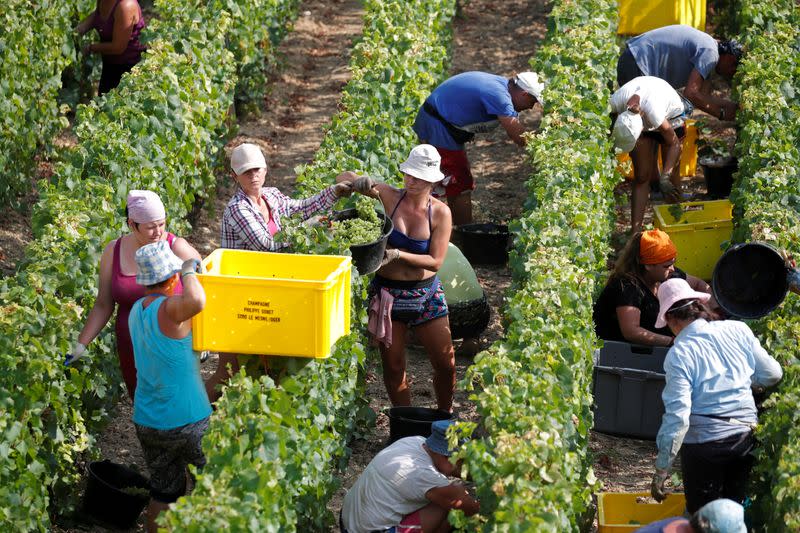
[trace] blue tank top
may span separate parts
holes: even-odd
[[[430,247],[430,237],[427,239],[415,239],[396,229],[393,229],[388,238],[388,244],[395,248],[404,250],[414,254],[424,255],[429,253]],[[429,199],[428,208],[429,233],[432,235],[431,210],[431,203]],[[404,191],[401,197],[398,201],[390,216],[393,219],[394,214],[406,195],[406,191]]]
[[[129,318],[129,326],[137,374],[137,383],[134,402],[133,421],[142,426],[162,430],[172,429],[199,421],[211,415],[211,408],[199,369],[199,362],[192,349],[192,333],[181,339],[172,339],[162,333],[158,324],[158,309],[166,299],[163,295],[156,298],[147,308],[143,308],[144,298],[138,300],[132,307]]]

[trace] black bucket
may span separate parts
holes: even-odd
[[[388,238],[393,229],[393,225],[392,220],[383,213],[377,212],[378,217],[383,221],[382,236],[377,240],[370,243],[360,244],[350,246],[353,264],[355,265],[360,275],[366,275],[377,271],[383,258]],[[334,213],[331,219],[336,221],[357,218],[357,211],[353,207],[342,211],[338,211]]]
[[[449,321],[452,339],[472,338],[477,337],[485,330],[489,323],[490,319],[490,308],[485,294],[481,298],[473,300],[461,302],[448,303],[449,317]]]
[[[509,235],[508,226],[491,223],[471,223],[455,227],[453,231],[460,249],[471,264],[489,264],[496,265],[505,264],[508,259]]]
[[[781,304],[789,287],[787,276],[789,271],[781,254],[773,247],[764,243],[755,242],[735,245],[724,253],[715,266],[712,277],[713,294],[721,308],[734,317],[752,319],[764,316]]]
[[[699,163],[702,167],[708,195],[713,199],[720,199],[729,197],[732,189],[733,181],[733,175],[738,169],[738,160],[732,156],[719,159],[700,159]]]
[[[150,487],[148,479],[127,467],[105,460],[100,462],[91,462],[88,467],[88,478],[86,490],[84,497],[84,511],[98,520],[121,529],[131,528],[151,498],[149,493]]]
[[[446,411],[428,408],[407,406],[405,407],[393,407],[386,410],[385,412],[389,419],[390,432],[389,443],[392,443],[399,439],[411,436],[421,436],[426,437],[430,436],[432,423],[438,420],[447,420],[453,418],[452,414]]]

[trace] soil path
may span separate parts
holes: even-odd
[[[488,0],[472,0],[464,4],[455,20],[451,74],[474,70],[491,72],[509,77],[518,72],[529,70],[528,61],[545,35],[548,9],[542,0],[518,0],[498,3]],[[473,209],[475,222],[506,222],[519,217],[525,196],[524,183],[530,173],[530,166],[525,159],[524,152],[510,141],[502,129],[498,128],[492,134],[480,136],[467,149],[477,187],[473,194]],[[380,362],[375,358],[371,362],[367,379],[367,394],[371,407],[378,415],[373,433],[369,438],[351,443],[352,453],[347,470],[341,475],[342,486],[328,507],[338,515],[345,492],[355,481],[369,462],[386,444],[389,434],[389,419],[381,412],[390,406],[383,383]],[[480,338],[481,350],[502,336],[499,312],[503,306],[503,296],[511,281],[510,273],[506,267],[479,267],[475,270],[492,310],[492,321]],[[412,344],[407,350],[407,373],[414,406],[436,407],[432,384],[432,370],[424,350]],[[455,396],[454,411],[460,420],[476,421],[478,417],[474,405],[459,384]],[[457,379],[461,381],[473,357],[459,354],[459,346],[456,342]],[[541,117],[540,113],[528,111],[519,117],[528,129],[535,129]]]
[[[349,79],[349,55],[353,42],[361,33],[363,11],[359,0],[306,0],[300,7],[300,15],[293,30],[279,46],[282,68],[270,81],[271,92],[265,99],[265,110],[262,116],[239,123],[241,133],[229,143],[229,148],[245,141],[260,144],[270,165],[269,183],[290,194],[294,183],[294,166],[311,161],[324,135],[323,128],[336,110],[342,88]],[[143,455],[131,421],[132,408],[126,395],[119,403],[111,423],[96,441],[101,457],[146,472]],[[219,176],[216,195],[203,209],[188,240],[205,256],[219,246],[221,215],[234,190],[233,181],[229,175]],[[79,524],[68,528],[53,528],[57,532],[108,531],[104,527]],[[216,370],[216,356],[212,355],[201,367],[206,378]],[[144,519],[142,515],[132,531],[144,531]]]

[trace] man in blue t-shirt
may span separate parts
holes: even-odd
[[[697,108],[722,120],[734,120],[738,104],[728,99],[716,97],[711,94],[710,74],[714,71],[730,80],[735,72],[742,54],[742,47],[735,41],[718,41],[709,35],[688,25],[672,25],[651,30],[629,40],[618,61],[617,78],[620,86],[639,76],[654,76],[665,80],[675,89],[683,89],[683,95]]]
[[[543,100],[541,96],[544,86],[535,72],[524,72],[510,79],[489,73],[472,71],[459,74],[450,78],[438,86],[426,100],[418,113],[413,128],[422,143],[430,144],[436,147],[442,158],[440,170],[446,175],[443,181],[444,191],[434,191],[439,195],[445,195],[452,213],[453,224],[458,225],[472,222],[471,192],[474,187],[474,182],[464,148],[465,143],[471,141],[475,133],[485,133],[500,125],[517,145],[524,146],[523,127],[518,119],[518,112],[532,108]]]

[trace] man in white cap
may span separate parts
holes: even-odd
[[[744,500],[747,483],[753,460],[752,451],[755,445],[753,430],[758,421],[752,389],[772,386],[782,378],[782,371],[778,362],[766,352],[748,326],[742,322],[731,320],[712,320],[705,302],[710,299],[710,294],[694,291],[684,279],[674,278],[661,283],[658,290],[659,310],[655,327],[668,326],[675,336],[673,347],[669,351],[664,362],[666,384],[662,395],[665,411],[657,438],[658,454],[650,492],[658,502],[666,498],[665,485],[671,466],[679,451],[687,510],[692,514],[712,500],[727,498],[740,503]]]
[[[744,517],[744,509],[740,504],[728,499],[721,498],[707,503],[688,519],[681,517],[672,517],[655,522],[636,530],[635,533],[747,533]]]
[[[135,254],[137,269],[136,282],[145,287],[145,295],[133,305],[128,319],[137,373],[137,384],[132,417],[150,475],[151,500],[147,510],[147,531],[155,533],[157,529],[156,517],[186,492],[187,464],[201,468],[207,463],[200,444],[212,411],[199,368],[199,362],[192,349],[192,320],[205,306],[205,293],[196,273],[201,261],[194,258],[182,261],[173,253],[167,241],[159,241],[140,247]],[[175,295],[175,289],[180,281],[184,292]]]
[[[453,224],[458,225],[472,222],[471,192],[474,188],[474,181],[464,147],[466,142],[471,141],[476,133],[485,133],[501,125],[516,145],[525,146],[525,141],[522,135],[524,128],[518,119],[518,112],[535,107],[537,102],[541,104],[544,84],[534,72],[523,72],[510,79],[489,73],[472,71],[459,74],[448,79],[434,89],[419,111],[413,127],[421,142],[435,146],[442,157],[441,169],[445,176],[443,181],[444,191],[437,190],[437,195],[445,195],[452,212]]]
[[[685,134],[684,119],[692,113],[684,100],[665,80],[651,76],[640,76],[625,84],[612,95],[610,102],[612,112],[616,117],[612,133],[615,147],[619,152],[630,152],[634,173],[634,181],[631,199],[631,213],[632,233],[640,232],[650,191],[650,184],[657,182],[668,201],[675,202],[680,201],[680,187],[679,164],[683,138]],[[663,167],[659,173],[658,151],[660,146],[664,156]]]
[[[340,533],[436,533],[449,531],[448,514],[451,509],[459,509],[469,516],[478,512],[479,504],[469,493],[460,481],[450,479],[459,476],[460,465],[449,460],[453,450],[448,445],[446,433],[453,420],[441,420],[433,423],[430,437],[413,436],[400,439],[378,453],[345,496],[340,517]]]

